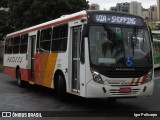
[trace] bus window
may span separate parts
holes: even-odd
[[[52,40],[52,51],[57,52],[65,52],[67,48],[67,39],[68,29],[68,25],[65,24],[65,25],[58,26],[53,28],[53,33],[52,37],[53,35]]]
[[[13,38],[9,38],[11,39],[8,39],[8,45],[6,53],[7,51],[7,54],[12,54],[12,50],[13,42]]]
[[[13,54],[15,54],[19,53],[19,46],[20,40],[20,36],[18,36],[14,38],[13,45]]]
[[[28,41],[28,34],[23,35],[21,36],[20,49],[20,53],[27,53]]]
[[[50,52],[51,38],[52,29],[50,28],[48,28],[41,31],[40,47],[40,52]]]

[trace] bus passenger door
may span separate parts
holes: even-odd
[[[29,38],[30,42],[30,48],[31,46],[30,53],[30,57],[31,59],[30,58],[31,71],[30,75],[32,76],[30,76],[32,81],[34,82],[35,81],[34,74],[34,57],[35,47],[36,35],[31,36],[29,37],[30,39]]]
[[[80,90],[80,54],[78,53],[80,53],[79,49],[80,51],[80,47],[81,31],[82,27],[80,26],[76,26],[78,27],[73,27],[72,32],[72,91],[77,92],[81,91]]]

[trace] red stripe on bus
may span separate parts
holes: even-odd
[[[4,73],[5,73],[14,78],[16,78],[16,68],[12,67],[7,67],[5,65],[3,69]],[[30,70],[28,69],[20,69],[21,75],[21,79],[26,81],[29,80],[30,80]]]
[[[30,78],[31,74],[31,71],[28,69],[20,69],[21,75],[21,79],[27,81],[31,79],[31,76]]]
[[[42,26],[28,30],[11,35],[5,37],[8,38],[16,36],[23,34],[24,34],[34,31],[42,29],[47,28],[54,25],[62,23],[65,23],[69,21],[74,21],[72,20],[78,19],[83,17],[87,17],[87,15],[85,14],[81,14],[83,15],[80,15],[70,18],[62,20],[55,22]]]
[[[14,78],[16,78],[16,68],[11,67],[7,67],[5,65],[3,69],[4,73],[5,73]]]

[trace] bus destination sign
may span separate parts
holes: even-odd
[[[142,25],[142,20],[139,18],[132,16],[134,17],[130,16],[126,16],[114,15],[107,14],[109,15],[95,15],[94,19],[95,19],[96,22],[102,23],[106,23],[119,24],[134,25]]]

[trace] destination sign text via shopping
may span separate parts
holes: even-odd
[[[120,24],[132,25],[136,25],[140,23],[141,23],[141,19],[135,18],[137,17],[120,16],[116,15],[118,16],[114,15],[95,15],[95,20],[96,22],[105,23]]]

